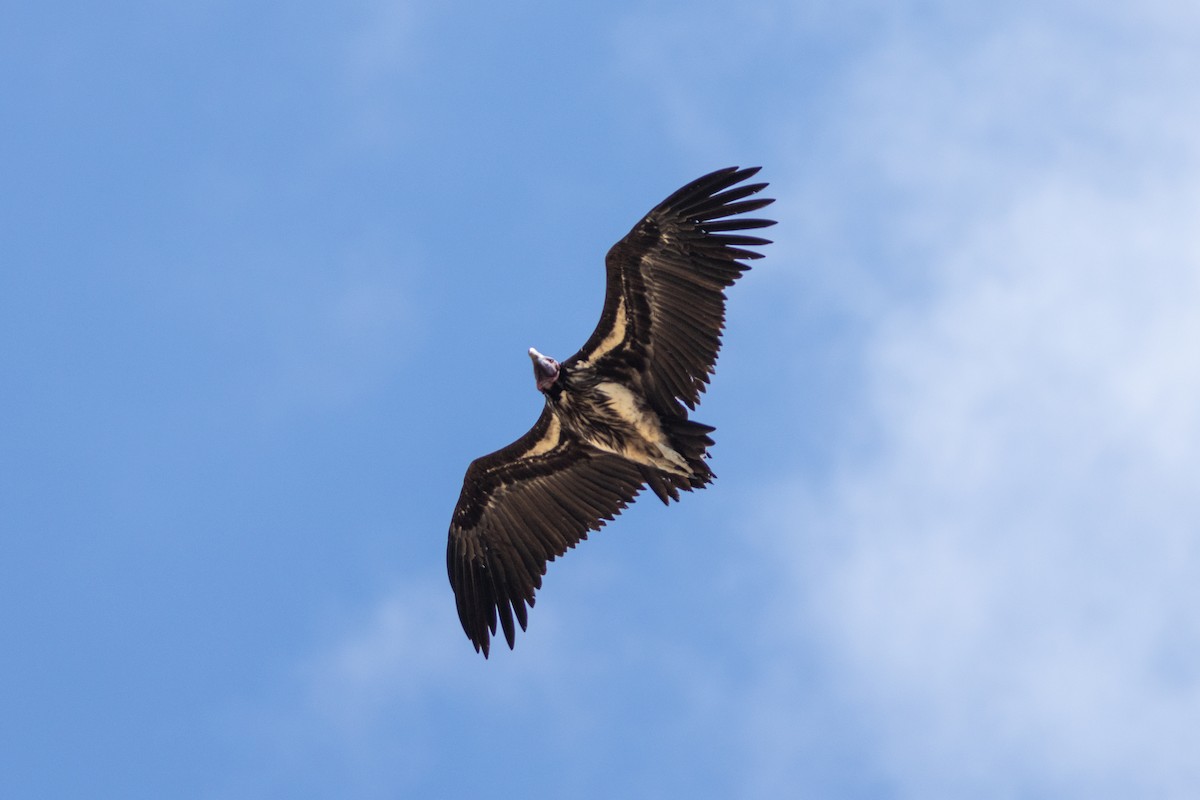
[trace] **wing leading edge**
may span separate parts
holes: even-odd
[[[773,198],[753,198],[767,183],[742,184],[761,169],[730,167],[708,174],[682,187],[649,212],[606,255],[606,296],[599,324],[584,347],[565,363],[596,366],[613,361],[648,376],[647,389],[658,392],[660,399],[678,398],[694,410],[714,368],[725,320],[725,292],[750,266],[743,261],[762,257],[761,253],[744,248],[769,244],[770,240],[739,232],[772,226],[773,220],[739,217],[773,203]]]
[[[549,407],[528,434],[507,447],[476,460],[467,471],[462,492],[452,520],[447,551],[447,568],[463,629],[476,648],[487,656],[499,623],[510,649],[515,643],[515,623],[526,629],[528,607],[532,607],[548,562],[561,555],[616,516],[641,490],[644,478],[639,467],[621,458],[595,450],[564,433]]]
[[[731,167],[708,174],[684,186],[653,208],[606,256],[606,295],[600,322],[582,349],[563,364],[564,368],[590,368],[640,376],[638,382],[661,412],[706,431],[712,428],[688,422],[679,400],[694,409],[715,365],[725,320],[725,291],[750,267],[745,261],[762,255],[744,248],[771,243],[767,240],[740,232],[774,225],[774,221],[739,216],[768,206],[774,200],[754,197],[767,183],[743,184],[760,169]],[[524,630],[547,564],[619,514],[655,476],[654,470],[592,447],[569,432],[548,402],[540,418],[526,435],[506,447],[474,461],[468,469],[448,534],[447,569],[463,629],[477,650],[488,656],[491,638],[501,629],[511,649],[517,624]]]

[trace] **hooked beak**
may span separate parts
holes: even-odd
[[[540,391],[544,392],[552,386],[559,376],[560,366],[556,360],[542,354],[532,347],[529,350],[529,355],[532,360],[537,387]]]

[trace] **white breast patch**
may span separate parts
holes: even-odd
[[[607,404],[617,417],[636,432],[637,438],[649,446],[642,448],[624,448],[622,455],[628,458],[674,472],[678,471],[689,472],[687,461],[673,449],[663,432],[656,415],[648,411],[633,392],[624,385],[613,382],[604,382],[597,385],[597,389],[607,400]]]

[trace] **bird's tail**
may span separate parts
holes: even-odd
[[[673,449],[686,460],[690,472],[686,474],[657,469],[651,466],[642,466],[643,477],[653,492],[667,505],[672,499],[678,501],[680,490],[689,491],[707,486],[716,477],[707,464],[707,448],[715,443],[709,435],[715,431],[714,427],[682,418],[676,418],[665,423],[665,431]]]

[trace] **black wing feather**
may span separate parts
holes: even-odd
[[[769,244],[767,239],[732,232],[761,228],[776,224],[771,220],[737,216],[761,209],[774,201],[768,198],[747,199],[767,186],[766,182],[740,185],[760,170],[731,167],[701,177],[678,190],[648,213],[608,254],[606,296],[601,321],[583,348],[565,363],[568,368],[580,363],[598,366],[604,362],[641,371],[648,394],[666,401],[675,397],[694,409],[715,365],[725,320],[725,290],[750,267],[743,261],[763,256],[741,248]]]
[[[606,297],[600,322],[584,347],[564,363],[566,370],[582,364],[637,372],[644,392],[667,413],[683,415],[678,400],[694,408],[714,366],[724,325],[725,291],[749,266],[745,262],[763,254],[745,249],[771,243],[766,239],[737,232],[775,225],[771,220],[741,217],[773,203],[773,199],[753,198],[767,183],[743,183],[760,170],[731,167],[701,177],[678,190],[648,213],[606,256]],[[501,629],[511,649],[517,624],[524,630],[547,564],[619,514],[647,483],[664,502],[678,497],[678,487],[654,470],[584,444],[564,429],[549,403],[534,427],[517,442],[471,463],[451,522],[446,565],[462,627],[478,651],[488,657],[491,638]]]
[[[592,449],[560,430],[548,406],[532,430],[518,441],[470,464],[451,524],[447,552],[447,570],[463,629],[477,650],[488,656],[491,638],[500,628],[510,649],[514,646],[516,626],[527,628],[527,609],[532,606],[547,564],[618,514],[641,490],[643,478],[639,468],[621,458]]]

